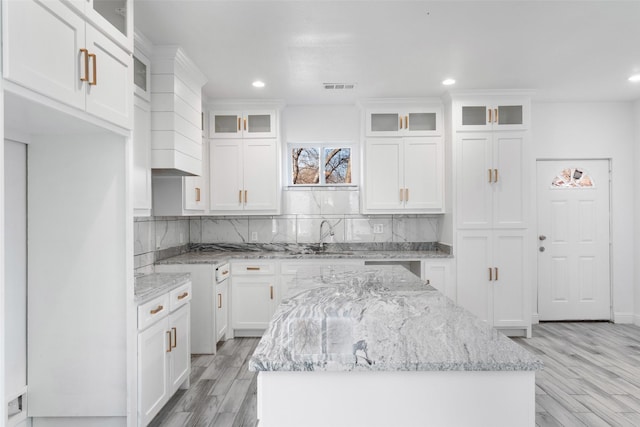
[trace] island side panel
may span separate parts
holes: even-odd
[[[429,425],[491,427],[535,427],[535,371],[453,371],[347,372],[298,372],[264,371],[258,373],[258,427],[343,427],[386,427],[394,425],[408,427]]]

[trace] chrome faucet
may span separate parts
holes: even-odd
[[[328,235],[332,237],[335,235],[332,225],[330,224],[328,220],[323,220],[320,224],[320,242],[319,246],[321,251],[324,250],[324,237],[326,237],[326,233],[325,235],[322,234],[323,224],[327,224],[329,228],[329,232]]]

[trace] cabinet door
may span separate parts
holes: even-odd
[[[437,107],[430,108],[413,109],[409,110],[404,113],[404,134],[407,136],[434,136],[442,134],[441,125],[441,109]]]
[[[213,111],[210,113],[209,130],[209,138],[242,138],[243,115],[241,111]]]
[[[244,184],[243,191],[244,210],[257,211],[270,211],[275,212],[279,211],[279,194],[280,188],[278,184],[280,171],[279,166],[277,148],[277,141],[274,139],[257,139],[255,140],[245,140],[243,150],[243,180]]]
[[[204,211],[207,205],[206,201],[205,180],[203,177],[183,177],[184,193],[184,198],[183,205],[185,210]]]
[[[266,110],[264,111],[257,111],[245,112],[243,116],[243,138],[274,138],[277,136],[276,119],[276,114],[274,110]]]
[[[404,157],[402,140],[389,138],[366,140],[365,151],[365,207],[364,211],[385,211],[396,212],[404,208],[403,173],[401,166]]]
[[[495,132],[493,139],[493,164],[494,172],[493,181],[490,185],[493,191],[493,215],[492,222],[494,227],[505,228],[521,228],[526,226],[526,204],[524,151],[526,142],[524,132]]]
[[[493,190],[491,183],[494,173],[492,166],[492,137],[490,133],[482,133],[466,134],[462,133],[457,136],[456,140],[457,160],[456,199],[457,220],[458,228],[467,228],[490,227],[492,220],[492,204]]]
[[[242,141],[234,140],[212,140],[210,147],[210,209],[213,211],[235,211],[242,210],[243,202],[243,180]]]
[[[459,104],[458,122],[454,124],[457,130],[466,131],[491,130],[493,119],[493,110],[492,106],[484,102],[464,102]]]
[[[190,372],[190,358],[191,354],[190,347],[190,304],[187,304],[169,315],[169,326],[172,337],[170,357],[170,365],[169,369],[170,375],[170,395],[172,395],[189,376]]]
[[[405,208],[409,211],[422,211],[441,212],[444,206],[444,181],[442,140],[439,136],[429,138],[408,138],[404,140],[404,177],[405,197]]]
[[[493,267],[492,262],[492,251],[491,230],[466,230],[458,233],[456,249],[457,267],[457,304],[468,310],[482,320],[491,324],[493,319],[491,302],[489,290],[489,268]]]
[[[392,111],[385,111],[381,110],[379,111],[368,111],[366,114],[366,125],[365,134],[368,136],[398,136],[401,129],[404,125],[403,118],[399,112]]]
[[[94,56],[89,58],[89,82],[87,92],[86,108],[88,112],[106,120],[126,128],[131,128],[130,115],[133,74],[132,57],[101,33],[87,24],[86,39],[87,50]]]
[[[84,54],[79,51],[85,47],[85,22],[60,1],[37,2],[33,0],[3,2],[3,74],[5,78],[25,87],[64,103],[83,110],[85,106],[85,85],[80,79],[84,77]]]
[[[168,368],[168,355],[170,340],[170,333],[168,329],[168,320],[165,318],[138,334],[138,397],[139,425],[147,425],[160,410],[168,398],[169,389]]]
[[[434,287],[446,296],[450,296],[449,287],[450,263],[447,261],[443,261],[423,260],[423,279],[428,284]],[[454,299],[455,295],[453,295]]]
[[[219,341],[227,334],[228,318],[228,306],[229,302],[228,295],[228,280],[226,280],[216,285],[216,321],[217,341]]]
[[[146,215],[150,215],[152,199],[151,197],[152,191],[151,181],[152,177],[151,172],[151,139],[151,113],[149,103],[141,99],[136,96],[134,100],[134,117],[133,140],[133,201],[136,214]]]
[[[531,320],[527,300],[530,296],[526,290],[525,281],[528,276],[526,269],[525,254],[525,232],[520,230],[503,230],[494,232],[493,241],[493,265],[497,270],[490,285],[493,292],[493,325],[497,327],[516,327],[529,325]]]
[[[274,308],[275,288],[275,276],[257,276],[251,277],[235,276],[231,278],[232,298],[232,327],[235,329],[266,329],[273,314]]]

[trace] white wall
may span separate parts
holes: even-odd
[[[282,115],[282,143],[292,142],[317,141],[349,141],[358,142],[360,138],[360,109],[354,105],[292,105],[285,108]]]
[[[636,190],[634,219],[635,217],[634,228],[635,254],[634,258],[635,262],[633,265],[640,266],[640,196],[637,195],[640,190],[640,173],[635,174],[635,188]],[[635,126],[635,146],[634,165],[640,165],[640,100],[637,100],[634,105],[634,109],[633,113]],[[635,317],[634,322],[636,325],[640,325],[640,267],[635,268],[635,296]]]
[[[566,159],[577,158],[610,158],[612,166],[612,189],[611,194],[612,208],[612,272],[614,321],[619,322],[632,322],[634,310],[634,190],[637,180],[635,176],[634,145],[634,113],[633,104],[628,102],[574,103],[534,103],[532,107],[532,124],[533,128],[531,170],[535,171],[535,160],[542,158]],[[532,175],[531,194],[535,194],[535,175]],[[532,234],[536,232],[536,224],[532,224]],[[536,259],[532,257],[535,266]]]

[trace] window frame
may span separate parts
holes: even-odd
[[[358,144],[351,141],[325,141],[287,142],[285,153],[286,161],[282,163],[285,165],[284,176],[285,187],[289,189],[303,188],[307,189],[318,188],[347,188],[358,187],[359,167],[359,157]],[[320,150],[320,182],[316,184],[293,184],[292,180],[293,174],[293,164],[291,152],[295,148],[316,148]],[[325,149],[330,149],[332,148],[346,148],[350,149],[351,168],[351,183],[326,183],[324,175],[324,155]]]

